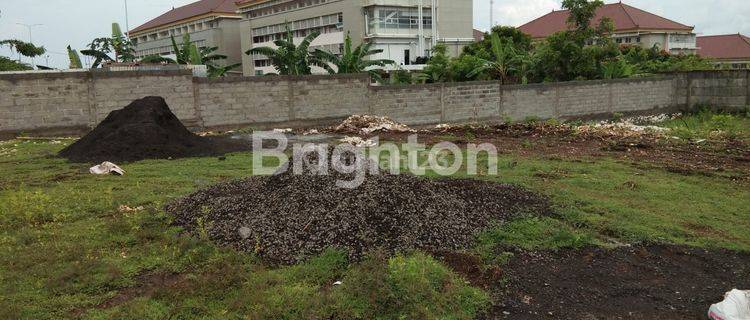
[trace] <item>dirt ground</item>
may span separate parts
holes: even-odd
[[[644,245],[617,249],[589,248],[578,250],[563,250],[555,252],[515,252],[507,265],[495,268],[483,269],[476,257],[451,254],[442,256],[444,261],[474,284],[493,292],[495,304],[485,318],[490,319],[705,319],[709,305],[723,300],[724,293],[734,288],[750,288],[750,254],[742,254],[724,250],[709,251],[677,246],[655,245]]]
[[[655,166],[680,174],[722,175],[734,180],[748,181],[750,177],[750,145],[745,142],[736,140],[724,141],[705,141],[699,143],[663,137],[659,138],[649,135],[626,137],[610,136],[598,134],[577,134],[570,130],[541,125],[514,124],[489,126],[478,128],[469,127],[455,128],[443,131],[438,130],[418,131],[419,142],[429,145],[443,141],[448,141],[461,145],[472,143],[490,143],[496,146],[500,154],[512,154],[524,156],[539,156],[549,159],[568,159],[580,161],[587,158],[608,157],[632,163],[637,166]],[[368,135],[368,139],[377,135],[381,141],[392,141],[405,142],[411,133],[380,133]]]

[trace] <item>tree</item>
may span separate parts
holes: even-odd
[[[471,72],[468,76],[475,76],[482,73],[488,72],[492,77],[501,81],[501,84],[508,82],[509,74],[514,68],[514,60],[517,54],[513,45],[512,40],[508,39],[502,40],[498,34],[492,34],[491,39],[492,44],[491,51],[493,58],[492,60],[484,59],[482,64]]]
[[[23,71],[32,70],[32,67],[28,65],[11,59],[3,56],[0,56],[0,71]]]
[[[43,47],[38,47],[30,43],[13,39],[5,40],[0,41],[0,46],[8,46],[12,52],[16,52],[20,55],[18,61],[15,61],[7,57],[0,56],[0,71],[18,71],[33,70],[33,67],[27,64],[20,62],[20,56],[23,56],[31,58],[43,55],[47,50]]]
[[[13,51],[17,52],[21,55],[27,57],[32,58],[43,55],[47,50],[43,47],[38,47],[30,43],[14,39],[0,41],[0,46],[8,45],[12,52]]]
[[[447,53],[447,47],[443,44],[437,44],[432,50],[432,58],[428,61],[426,66],[423,71],[426,77],[426,81],[431,83],[446,82],[452,80],[451,69],[451,60]]]
[[[379,71],[387,65],[396,63],[394,61],[385,59],[375,59],[371,60],[367,57],[377,54],[382,53],[383,49],[371,49],[372,44],[365,42],[352,49],[352,40],[349,34],[346,35],[344,46],[344,52],[340,55],[318,49],[313,52],[313,56],[312,63],[327,70],[331,74],[344,74],[368,72],[376,79],[379,77]]]
[[[320,34],[317,30],[309,34],[297,45],[294,42],[294,37],[292,32],[287,24],[284,38],[273,41],[277,48],[265,47],[252,48],[245,53],[248,55],[256,54],[268,57],[280,75],[304,75],[311,74],[311,65],[322,65],[323,62],[314,57],[309,50],[311,44]]]
[[[568,21],[571,25],[575,26],[578,32],[586,32],[591,29],[591,22],[595,16],[598,9],[604,5],[603,1],[599,0],[563,0],[562,7],[569,10],[570,14]]]
[[[484,39],[481,41],[472,43],[464,48],[462,54],[479,55],[483,53],[490,53],[492,50],[492,44],[491,40],[493,34],[498,35],[502,40],[506,41],[511,40],[517,50],[522,51],[529,51],[533,48],[531,36],[524,33],[515,27],[505,26],[494,26],[490,33],[485,33]]]
[[[467,81],[482,80],[486,79],[486,74],[473,74],[473,71],[483,65],[487,60],[474,55],[462,55],[457,58],[451,60],[450,69],[450,74],[453,81]]]
[[[81,54],[95,58],[91,68],[99,67],[104,62],[131,62],[135,60],[133,45],[130,40],[123,36],[118,23],[112,23],[112,33],[111,37],[103,37],[94,39],[88,46],[89,49],[81,50]],[[114,56],[109,55],[114,52]]]

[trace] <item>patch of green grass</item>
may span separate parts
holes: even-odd
[[[464,280],[431,257],[421,253],[408,256],[401,255],[388,259],[376,253],[349,271],[344,278],[342,286],[334,288],[333,296],[334,302],[333,315],[342,319],[472,319],[490,305],[487,294],[466,284]]]
[[[717,113],[704,108],[701,111],[683,116],[660,124],[659,125],[672,129],[670,134],[685,139],[713,139],[722,138],[743,140],[750,143],[750,112],[738,113]]]
[[[724,176],[685,175],[669,172],[663,169],[640,164],[604,159],[578,161],[550,160],[529,158],[523,159],[509,157],[500,160],[500,172],[498,177],[484,177],[492,180],[520,184],[548,195],[555,204],[560,220],[564,223],[563,230],[570,226],[586,234],[594,234],[601,242],[617,241],[626,242],[649,241],[660,241],[704,247],[720,247],[738,250],[750,251],[750,234],[746,232],[750,226],[750,190],[745,182],[734,182]],[[533,231],[530,237],[525,237],[528,244],[536,244]],[[554,241],[544,247],[554,247],[559,245]]]
[[[575,229],[565,224],[560,220],[549,217],[527,217],[517,219],[506,224],[489,230],[480,234],[478,243],[480,247],[492,244],[502,244],[509,247],[515,247],[529,250],[548,249],[571,248],[578,248],[595,243],[594,237],[589,233],[583,232],[579,229]]]
[[[253,256],[213,245],[204,239],[183,234],[182,230],[170,226],[171,219],[162,209],[166,202],[219,181],[251,175],[252,155],[245,153],[231,154],[224,162],[214,158],[149,161],[121,164],[128,173],[123,177],[89,175],[88,165],[68,163],[52,156],[68,142],[1,141],[0,178],[0,319],[26,318],[41,319],[77,318],[99,319],[186,318],[397,318],[471,318],[487,306],[486,293],[467,285],[461,278],[425,254],[415,253],[389,258],[375,255],[364,262],[350,264],[343,252],[332,250],[296,266],[280,267],[266,265]],[[718,247],[750,251],[750,190],[746,182],[734,182],[721,175],[681,175],[641,163],[630,163],[603,158],[566,160],[502,155],[498,160],[499,176],[488,175],[488,156],[480,153],[479,179],[518,184],[549,196],[558,214],[550,217],[521,217],[480,234],[477,249],[486,262],[497,263],[507,258],[500,249],[513,246],[528,249],[558,249],[616,242],[661,241],[709,248]],[[120,212],[120,204],[144,210]],[[444,158],[447,164],[456,159],[449,155]],[[154,275],[169,276],[167,282]],[[469,177],[458,173],[455,178]]]
[[[0,304],[0,319],[53,319],[76,318],[92,319],[235,318],[266,318],[291,319],[315,317],[326,318],[344,311],[349,299],[357,296],[354,276],[363,270],[360,264],[350,264],[342,252],[330,250],[320,256],[294,266],[280,267],[266,265],[252,255],[217,247],[197,235],[193,237],[170,225],[171,219],[162,209],[168,201],[219,181],[252,175],[252,156],[246,153],[228,155],[224,162],[214,157],[172,160],[154,160],[120,164],[128,173],[124,176],[93,176],[88,173],[89,165],[68,163],[53,156],[65,145],[30,141],[0,142],[0,148],[17,150],[0,156]],[[376,271],[398,279],[392,282],[401,286],[386,290],[393,297],[395,288],[424,288],[424,277],[439,280],[429,298],[421,298],[400,306],[376,305],[362,312],[387,309],[394,314],[415,314],[415,307],[429,308],[431,303],[441,303],[433,314],[456,318],[471,318],[479,306],[466,301],[482,294],[439,265],[417,253],[401,257],[409,261],[419,261],[430,268],[389,269],[387,264],[380,265]],[[144,209],[136,211],[119,211],[120,205]],[[332,287],[334,282],[341,279],[353,285]]]

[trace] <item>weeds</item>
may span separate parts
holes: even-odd
[[[750,118],[746,112],[736,113],[717,113],[709,109],[704,107],[693,113],[685,115],[676,119],[667,121],[659,125],[672,129],[670,134],[677,137],[688,140],[709,139],[721,139],[750,141]]]

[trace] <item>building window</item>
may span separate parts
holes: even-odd
[[[419,11],[415,8],[380,8],[376,9],[369,9],[367,15],[369,28],[405,29],[418,29],[420,24],[419,19]],[[432,27],[432,18],[429,9],[423,9],[422,26],[423,24],[423,28],[428,29]]]

